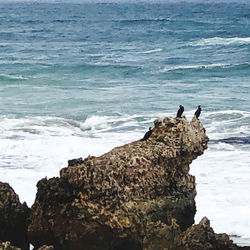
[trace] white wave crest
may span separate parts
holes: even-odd
[[[220,68],[227,68],[233,66],[229,64],[214,63],[216,64],[197,65],[185,65],[171,66],[167,66],[161,70],[161,72],[165,72],[178,70],[193,69],[203,69]]]
[[[139,54],[150,54],[158,52],[160,52],[164,49],[160,48],[156,48],[158,49],[149,50],[140,52],[136,52]]]
[[[83,131],[86,130],[98,130],[105,129],[109,127],[108,124],[112,122],[113,119],[107,116],[99,116],[93,115],[85,120],[85,121],[81,123],[80,127]]]
[[[223,45],[230,45],[235,44],[237,45],[250,44],[250,37],[243,38],[237,37],[228,38],[216,37],[212,37],[214,38],[209,38],[198,40],[200,41],[193,42],[189,45],[194,46],[206,46]]]
[[[14,75],[0,74],[0,78],[4,78],[12,80],[28,80],[28,78],[20,75],[15,75],[17,76]]]
[[[221,110],[223,111],[202,112],[202,121],[203,121],[209,135],[210,139],[224,139],[222,138],[249,136],[250,134],[250,112],[238,110]]]

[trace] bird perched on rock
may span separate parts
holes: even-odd
[[[179,110],[178,110],[176,118],[181,118],[181,114],[182,115],[184,111],[184,108],[181,104],[179,107]]]
[[[149,126],[149,131],[146,132],[144,136],[141,140],[142,141],[146,141],[151,135],[153,131],[151,126],[150,128]]]
[[[199,118],[201,111],[201,107],[199,104],[198,107],[194,115],[195,115],[197,119]]]

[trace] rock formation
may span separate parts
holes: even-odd
[[[176,237],[180,238],[179,242],[181,242],[180,247],[179,246],[175,249],[196,250],[233,250],[242,249],[239,247],[230,240],[228,235],[226,234],[216,234],[210,226],[210,222],[205,216],[198,225],[196,225],[189,227],[186,231]],[[247,247],[243,249],[250,249],[250,248]]]
[[[18,248],[14,246],[13,247],[9,241],[5,241],[7,242],[0,242],[0,250],[21,250],[21,248]]]
[[[90,156],[84,160],[80,159],[69,161],[69,166],[60,171],[60,178],[44,179],[40,180],[37,185],[38,189],[35,202],[32,208],[32,221],[28,230],[29,238],[36,249],[45,244],[54,245],[56,249],[104,249],[120,249],[154,249],[160,242],[167,247],[172,244],[177,233],[185,230],[194,223],[194,215],[196,210],[194,198],[196,194],[195,183],[195,178],[189,174],[189,164],[207,148],[208,138],[200,121],[194,118],[190,123],[184,118],[166,118],[162,121],[156,120],[152,135],[147,141],[136,141],[120,147],[115,148],[109,152],[99,157]]]
[[[60,178],[44,179],[40,180],[37,185],[38,189],[36,200],[32,208],[32,221],[29,217],[30,210],[25,203],[21,204],[18,197],[9,184],[0,182],[0,250],[24,250],[29,249],[29,242],[33,244],[35,250],[79,250],[190,250],[250,250],[250,247],[240,247],[234,244],[226,234],[216,234],[210,226],[209,221],[205,216],[198,225],[194,225],[195,203],[194,198],[196,194],[194,177],[189,174],[189,164],[207,148],[208,138],[200,121],[195,118],[189,123],[184,117],[174,119],[168,118],[156,120],[152,136],[146,141],[139,140],[117,148],[99,157],[92,157],[69,160],[68,167],[60,170]],[[30,242],[27,240],[27,226],[30,222],[28,230]]]
[[[10,185],[6,183],[0,182],[0,241],[7,241],[6,243],[2,243],[2,249],[12,249],[10,245],[9,241],[14,245],[24,250],[29,249],[29,245],[27,236],[28,218],[31,210],[27,207],[26,203],[21,204],[18,196],[10,186]]]

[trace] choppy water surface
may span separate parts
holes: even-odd
[[[200,104],[203,109],[200,120],[204,123],[211,141],[205,154],[194,161],[191,167],[191,173],[196,176],[198,194],[196,199],[198,211],[196,217],[197,223],[205,215],[210,219],[215,231],[240,236],[235,240],[240,244],[250,244],[250,119],[250,2],[226,3],[97,3],[40,3],[36,2],[16,3],[0,3],[0,180],[8,182],[14,187],[22,201],[26,200],[30,205],[34,202],[37,181],[45,176],[50,177],[58,175],[60,169],[66,166],[68,159],[102,154],[116,146],[141,138],[154,119],[175,115],[180,104],[184,105],[186,118],[191,119],[196,108]]]

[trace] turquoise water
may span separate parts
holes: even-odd
[[[216,232],[226,232],[232,235],[238,235],[237,243],[250,242],[250,181],[250,141],[250,1],[240,2],[171,2],[151,3],[147,2],[133,3],[76,3],[0,2],[0,151],[0,180],[9,182],[16,190],[22,201],[26,200],[31,205],[35,197],[36,182],[45,176],[51,177],[57,175],[60,169],[66,166],[68,159],[93,155],[99,155],[116,146],[141,138],[156,118],[162,118],[168,115],[175,116],[180,103],[184,106],[186,118],[191,119],[198,105],[202,106],[201,120],[205,125],[211,141],[208,151],[193,163],[191,170],[197,181],[197,223],[205,214],[209,217]]]
[[[181,102],[187,110],[194,109],[199,103],[208,111],[235,109],[247,111],[249,107],[249,78],[250,74],[249,53],[250,42],[249,3],[212,3],[208,4],[202,3],[129,4],[101,3],[94,4],[44,3],[32,2],[30,3],[0,3],[0,10],[0,57],[1,115],[12,114],[19,117],[30,115],[49,115],[72,118],[79,120],[97,113],[102,115],[107,114],[145,114],[160,111],[172,112],[176,110]]]

